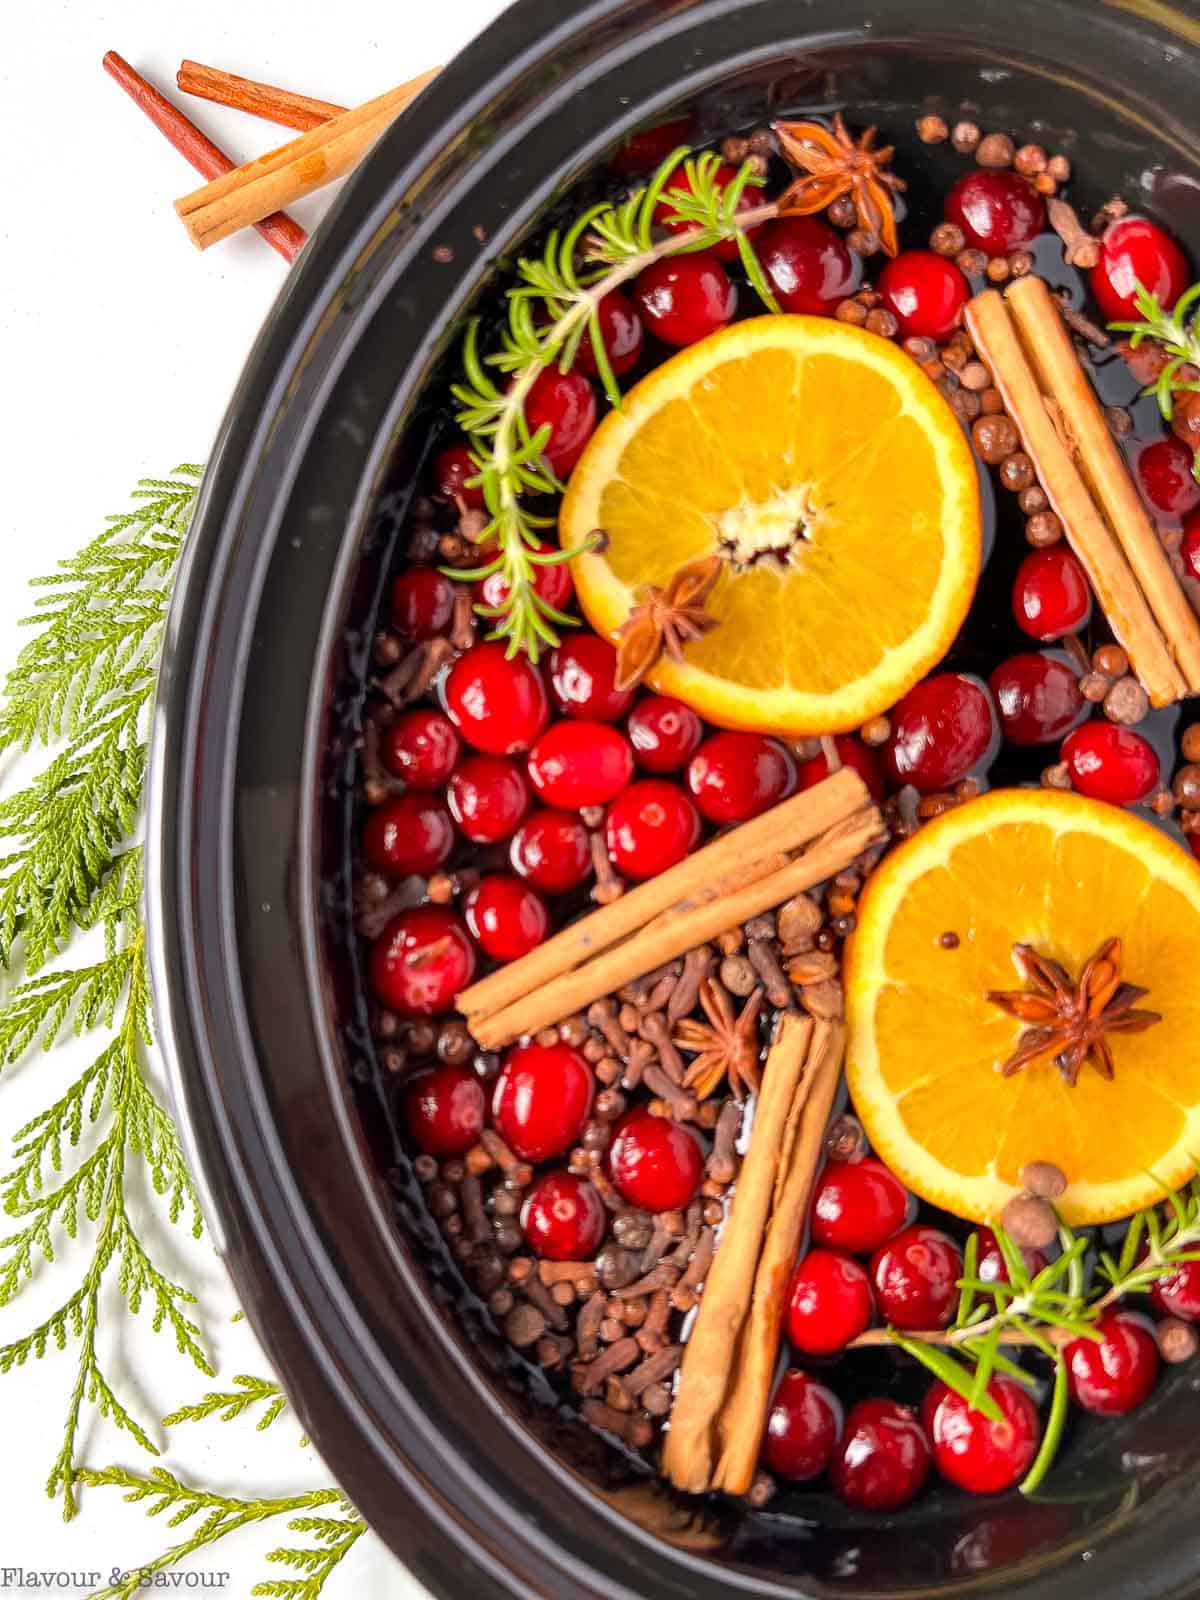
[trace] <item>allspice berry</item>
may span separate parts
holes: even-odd
[[[1155,1331],[1160,1353],[1167,1364],[1180,1364],[1189,1360],[1195,1355],[1200,1343],[1195,1328],[1178,1318],[1167,1318],[1158,1324]]]
[[[981,166],[989,168],[1004,168],[1012,166],[1015,155],[1015,143],[1009,135],[1002,133],[992,133],[983,138],[976,148],[975,155],[976,162]]]
[[[981,131],[977,124],[964,120],[955,124],[950,135],[951,141],[955,149],[962,154],[970,154],[976,149],[980,142],[982,137]]]
[[[1174,778],[1173,791],[1180,805],[1192,809],[1200,808],[1200,765],[1189,763],[1179,769]]]
[[[828,221],[834,226],[845,229],[854,228],[857,224],[857,209],[852,198],[848,195],[843,195],[834,200],[828,208],[825,214]]]
[[[969,248],[961,251],[955,258],[955,263],[963,273],[969,277],[982,275],[986,271],[988,258],[982,250]]]
[[[1123,648],[1115,644],[1107,644],[1097,648],[1092,657],[1092,667],[1097,672],[1105,674],[1115,679],[1124,676],[1129,670],[1129,659]]]
[[[1134,677],[1126,676],[1116,680],[1105,697],[1103,703],[1104,714],[1113,722],[1125,726],[1131,726],[1143,720],[1150,710],[1149,698],[1146,691]]]
[[[943,142],[949,137],[949,129],[947,123],[942,117],[935,115],[927,115],[917,119],[916,130],[920,141],[927,144],[934,144]]]
[[[942,222],[933,229],[930,238],[930,247],[936,254],[953,258],[964,250],[966,241],[964,231],[958,224],[951,222]]]
[[[1016,425],[1005,415],[981,416],[972,427],[972,437],[979,455],[988,465],[997,465],[1017,450],[1020,441]]]
[[[1034,515],[1047,509],[1049,502],[1044,490],[1038,484],[1021,492],[1018,499],[1018,504],[1021,511],[1028,516]]]
[[[1005,488],[1013,492],[1019,492],[1033,485],[1034,481],[1034,469],[1030,457],[1022,451],[1016,451],[1002,463],[999,473],[1000,481]]]
[[[1058,1238],[1058,1221],[1053,1208],[1047,1199],[1030,1194],[1020,1194],[1010,1200],[1001,1213],[1000,1223],[1020,1248],[1045,1249]]]
[[[1182,752],[1186,762],[1200,762],[1200,722],[1190,725],[1184,732],[1182,738]]]
[[[1003,412],[1003,399],[998,389],[993,386],[989,386],[980,392],[981,411],[985,415],[997,415]]]
[[[1048,511],[1042,511],[1030,517],[1026,524],[1025,535],[1028,542],[1037,549],[1059,542],[1063,536],[1063,529],[1061,521],[1055,513]]]
[[[1019,1178],[1025,1189],[1032,1196],[1047,1199],[1057,1198],[1065,1192],[1067,1185],[1066,1176],[1057,1165],[1044,1161],[1033,1161],[1024,1165],[1020,1171]]]
[[[1026,176],[1035,176],[1046,169],[1048,158],[1044,148],[1035,144],[1026,144],[1015,151],[1013,164],[1018,172]]]

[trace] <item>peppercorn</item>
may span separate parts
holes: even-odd
[[[1093,654],[1091,664],[1094,670],[1115,679],[1124,676],[1129,670],[1129,662],[1127,654],[1119,645],[1111,643],[1098,647]]]
[[[963,273],[969,277],[982,275],[986,270],[988,258],[982,250],[969,248],[959,252],[955,259],[955,263]]]
[[[964,250],[966,243],[964,231],[958,224],[950,222],[942,222],[933,229],[930,238],[930,249],[939,255],[951,258],[955,257]]]
[[[949,127],[942,117],[930,114],[918,118],[916,124],[916,130],[922,143],[933,144],[945,141],[949,136]]]
[[[879,237],[873,230],[857,228],[848,233],[846,237],[846,244],[851,251],[863,257],[868,257],[877,253],[881,247]]]
[[[1035,476],[1032,462],[1027,454],[1018,450],[1002,463],[999,472],[1000,481],[1005,488],[1014,492],[1019,492],[1033,485]]]
[[[977,124],[966,120],[962,120],[955,124],[951,131],[950,138],[955,150],[962,154],[972,154],[980,143],[982,136],[981,131]]]
[[[990,375],[985,365],[978,361],[968,361],[961,368],[958,375],[959,380],[963,387],[970,391],[980,393],[990,385]]]
[[[983,415],[998,415],[1002,413],[1004,408],[1003,398],[999,390],[994,387],[988,387],[980,392],[981,410]]]
[[[1013,165],[1020,174],[1027,176],[1034,176],[1047,168],[1047,154],[1043,147],[1035,144],[1025,144],[1014,152]]]
[[[1181,743],[1182,752],[1186,762],[1200,762],[1200,722],[1189,725],[1183,732]]]
[[[989,282],[997,284],[1006,282],[1012,273],[1007,257],[993,257],[988,263],[986,270],[986,276]]]
[[[1100,703],[1106,696],[1111,686],[1106,675],[1094,672],[1084,673],[1079,682],[1080,692],[1084,699],[1092,703]]]
[[[1015,155],[1015,143],[1009,135],[1002,133],[992,133],[983,138],[976,148],[975,157],[977,164],[984,167],[997,169],[1010,167],[1013,163]]]
[[[1031,516],[1026,523],[1025,534],[1027,541],[1036,548],[1042,548],[1058,542],[1063,537],[1063,526],[1057,515],[1049,511],[1044,511]]]
[[[919,364],[923,366],[935,358],[937,351],[936,343],[931,339],[925,336],[910,336],[902,342],[901,348]]]
[[[1035,263],[1035,259],[1032,253],[1026,250],[1018,250],[1009,254],[1008,261],[1011,277],[1020,277],[1029,275]]]
[[[981,416],[972,427],[972,436],[976,449],[983,460],[990,465],[997,465],[1017,450],[1020,441],[1017,428],[1009,417],[1001,416]]]
[[[1175,775],[1172,787],[1175,796],[1180,805],[1192,809],[1200,808],[1200,765],[1189,763],[1179,769]]]
[[[857,209],[852,198],[848,195],[843,195],[834,200],[826,210],[826,218],[834,226],[844,229],[849,229],[855,227],[857,223]]]
[[[1060,154],[1054,154],[1047,162],[1046,171],[1050,177],[1061,183],[1069,181],[1071,174],[1071,164],[1067,157]]]
[[[857,301],[852,299],[842,301],[837,307],[834,314],[836,319],[857,326],[862,326],[866,322],[868,314],[867,309]]]
[[[876,308],[868,312],[865,322],[866,330],[887,339],[893,338],[898,330],[898,321],[892,312],[882,308]]]
[[[1021,511],[1027,515],[1033,515],[1047,509],[1049,502],[1044,490],[1038,485],[1034,485],[1019,494],[1018,505]]]

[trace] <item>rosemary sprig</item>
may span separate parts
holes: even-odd
[[[1200,368],[1200,333],[1196,326],[1196,313],[1200,297],[1200,281],[1190,287],[1178,300],[1169,313],[1162,307],[1157,296],[1138,284],[1133,297],[1140,320],[1115,322],[1108,325],[1111,330],[1130,334],[1130,346],[1136,350],[1147,338],[1157,342],[1170,357],[1157,377],[1143,389],[1142,393],[1155,395],[1163,418],[1169,422],[1173,417],[1175,396],[1179,393],[1200,391],[1200,381],[1179,378],[1180,369],[1187,365]],[[1200,453],[1193,460],[1193,474],[1200,480]]]

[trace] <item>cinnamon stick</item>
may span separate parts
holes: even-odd
[[[318,127],[348,109],[344,106],[310,97],[186,59],[179,66],[176,81],[179,89],[198,97],[255,115],[272,122],[303,131]]]

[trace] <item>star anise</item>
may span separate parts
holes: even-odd
[[[884,251],[891,257],[898,253],[898,237],[891,193],[905,190],[905,181],[886,169],[895,147],[873,148],[876,128],[868,128],[857,141],[851,136],[840,113],[834,114],[832,131],[816,122],[774,123],[784,157],[802,173],[778,200],[780,214],[811,214],[824,210],[843,194],[852,197],[860,228],[877,236]]]
[[[709,978],[700,985],[699,1002],[709,1022],[703,1023],[690,1019],[679,1022],[673,1041],[679,1049],[696,1054],[684,1077],[684,1087],[693,1091],[703,1100],[726,1078],[735,1098],[742,1100],[745,1087],[756,1092],[760,1082],[759,1064],[760,1048],[757,1023],[764,997],[762,989],[755,989],[739,1015],[735,1016],[729,993],[719,981]]]
[[[1039,954],[1027,943],[1013,945],[1013,956],[1021,976],[1033,986],[1032,991],[989,991],[986,998],[1020,1020],[1031,1024],[1021,1035],[1016,1049],[1000,1068],[1007,1077],[1040,1060],[1051,1060],[1069,1085],[1074,1086],[1084,1063],[1090,1058],[1105,1079],[1114,1078],[1114,1065],[1106,1034],[1143,1031],[1163,1019],[1159,1013],[1131,1008],[1149,991],[1121,981],[1122,945],[1118,938],[1108,939],[1087,963],[1077,983],[1073,983],[1063,965]]]
[[[642,680],[664,652],[677,662],[683,661],[683,644],[701,636],[717,622],[704,608],[721,572],[723,561],[719,555],[712,555],[686,564],[673,574],[665,588],[650,586],[618,632],[618,654],[615,684],[618,690],[629,689]]]

